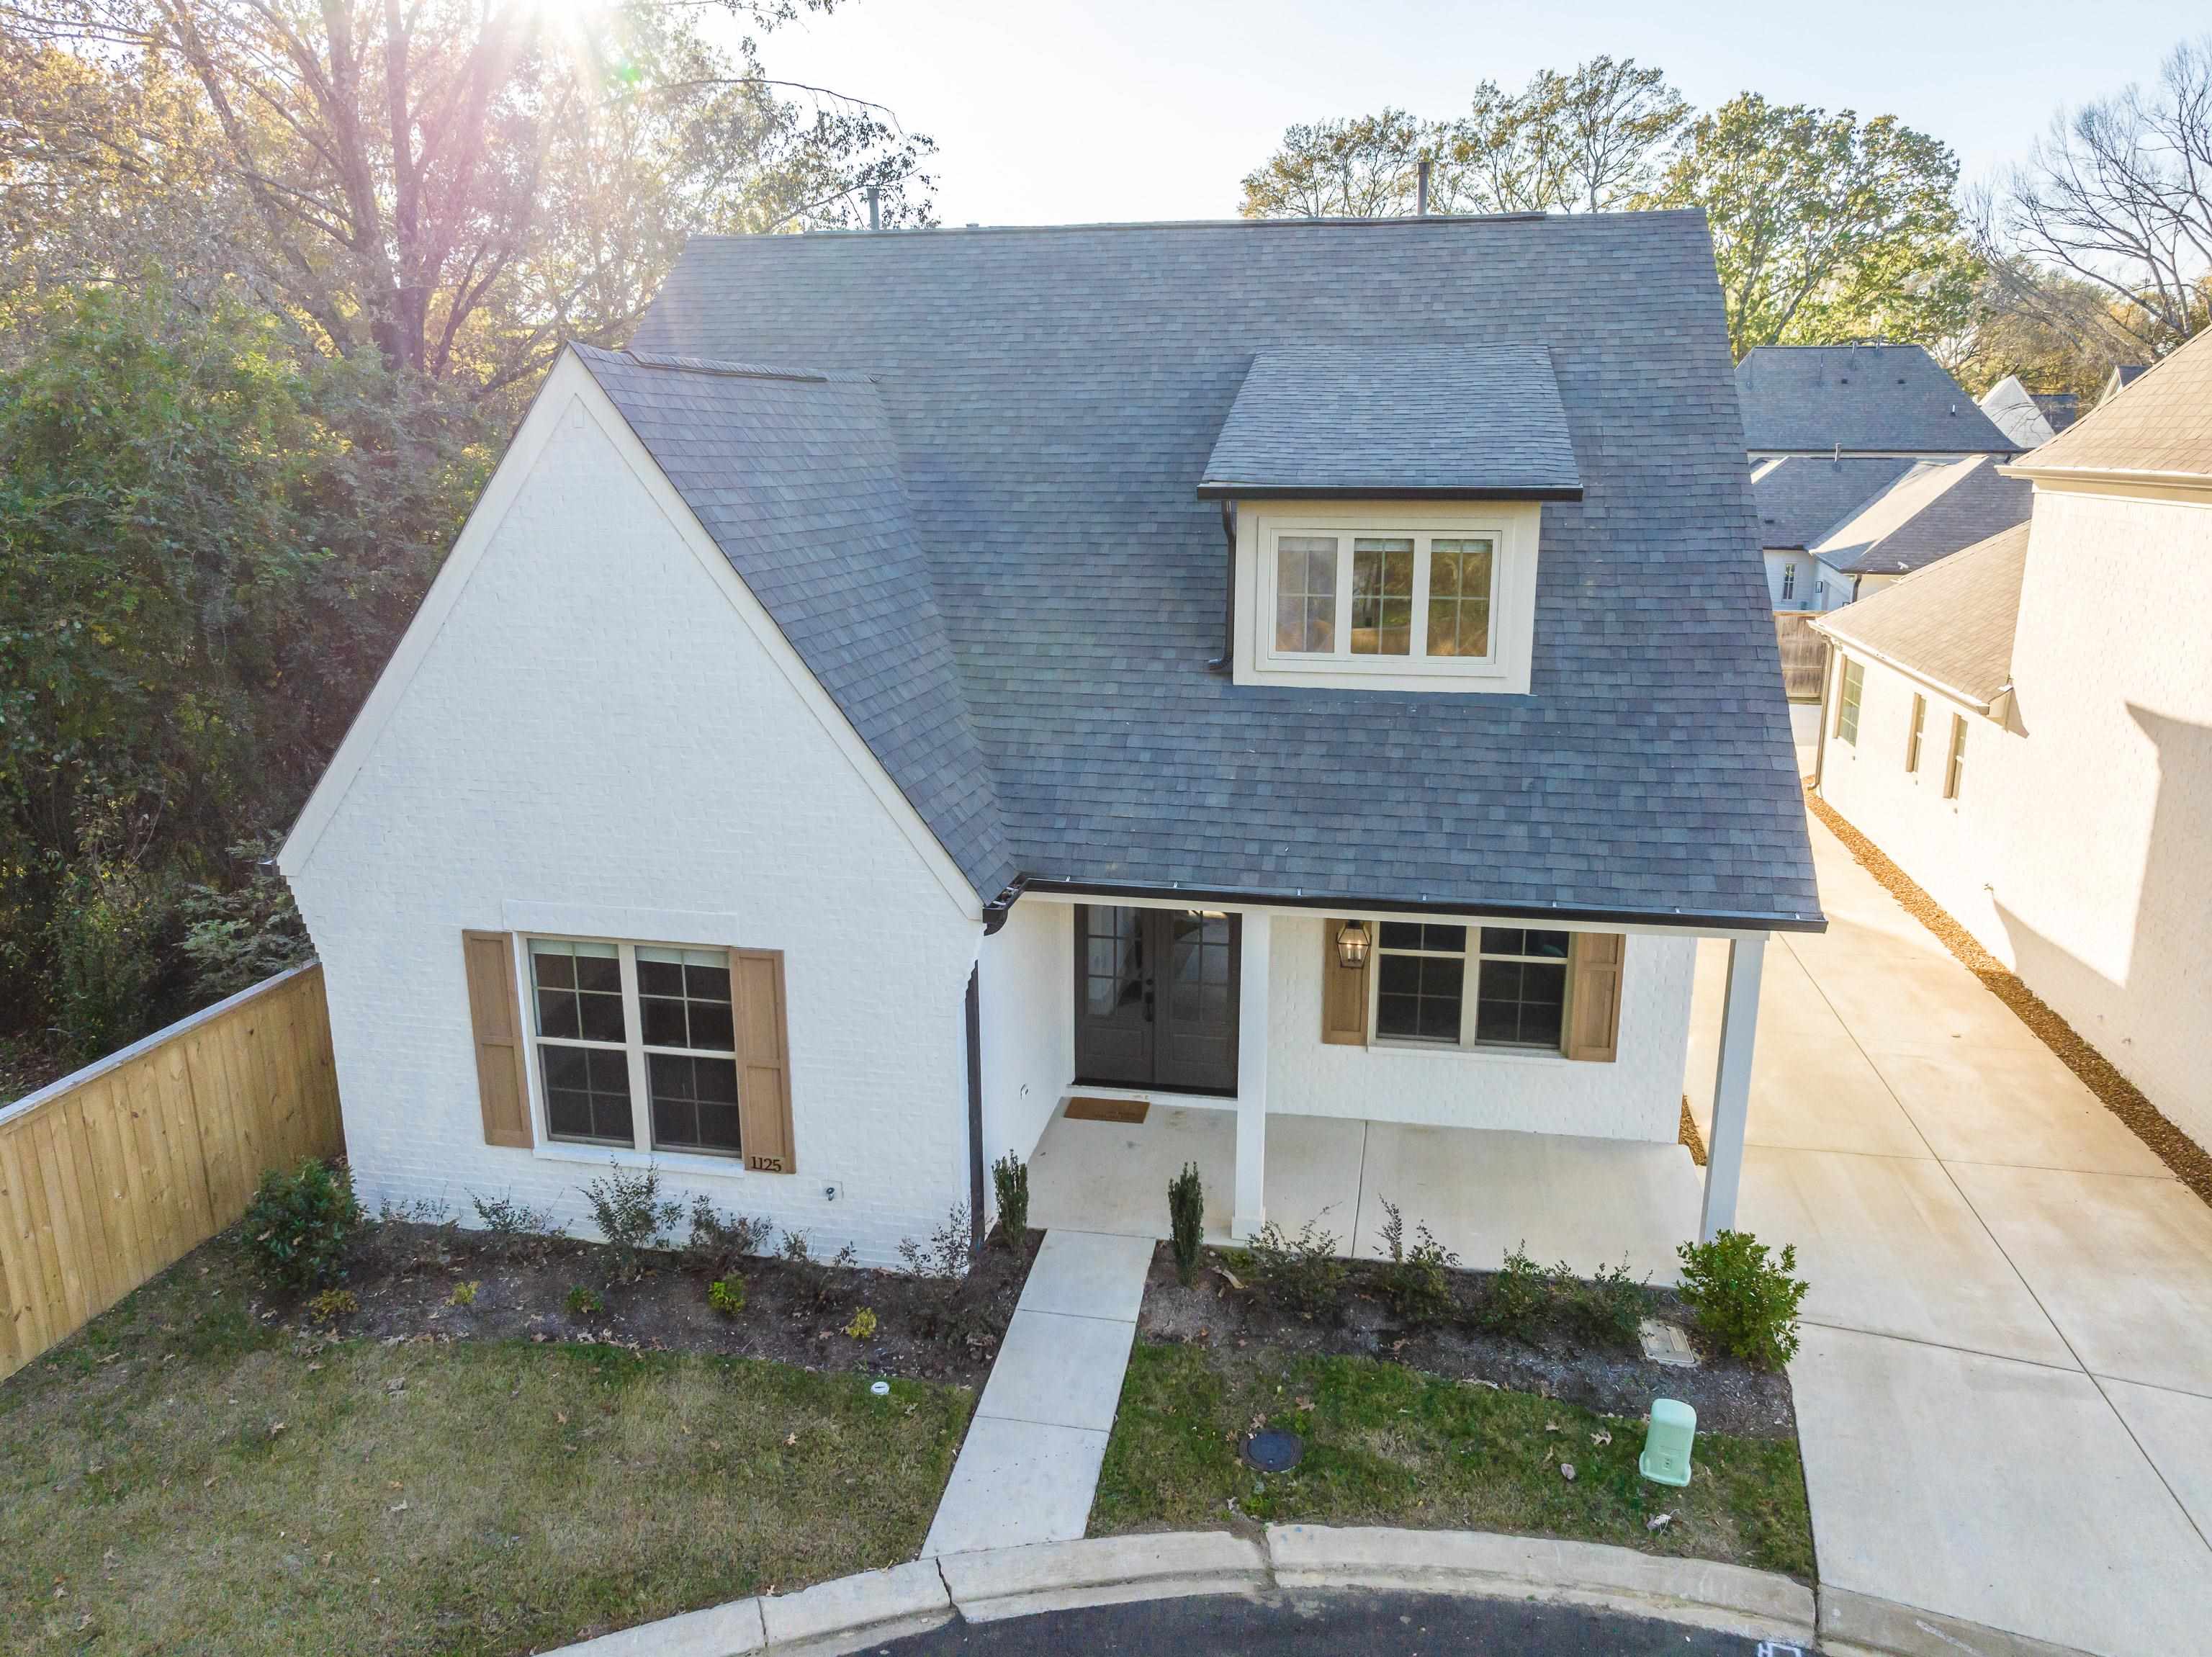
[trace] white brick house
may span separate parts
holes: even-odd
[[[1071,1092],[1170,1100],[1235,1113],[1234,1230],[1260,1223],[1269,1117],[1346,1117],[1673,1145],[1698,935],[1738,945],[1707,1226],[1731,1215],[1761,940],[1770,929],[1820,925],[1745,492],[1740,426],[1704,227],[1694,216],[935,233],[705,241],[690,251],[630,351],[564,354],[281,858],[325,966],[350,1156],[369,1200],[510,1196],[581,1222],[580,1186],[613,1159],[881,1264],[977,1194],[986,1157],[1031,1149]],[[1660,436],[1611,441],[1656,382],[1681,387]],[[1330,294],[1411,276],[1348,320]],[[1702,570],[1689,606],[1656,571]]]

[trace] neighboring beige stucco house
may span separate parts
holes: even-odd
[[[2035,485],[2031,521],[1902,580],[1815,624],[1832,642],[1820,791],[2200,1142],[2212,1143],[2212,642],[2190,577],[2212,559],[2212,335],[2204,336],[2008,470]]]

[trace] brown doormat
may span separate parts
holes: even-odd
[[[1066,1118],[1133,1125],[1142,1124],[1146,1118],[1149,1103],[1140,1100],[1126,1100],[1079,1096],[1070,1099],[1064,1113]]]

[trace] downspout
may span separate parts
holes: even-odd
[[[1821,795],[1825,765],[1825,753],[1830,724],[1830,688],[1839,674],[1842,655],[1834,641],[1829,638],[1826,642],[1829,655],[1827,670],[1824,672],[1822,694],[1820,703],[1820,722],[1816,739],[1815,769],[1812,781],[1813,793]]]
[[[980,1014],[980,961],[971,970],[965,993],[964,1004],[967,1054],[967,1085],[969,1202],[972,1252],[981,1253],[985,1238],[985,1203],[982,1095]]]
[[[1206,663],[1208,671],[1218,673],[1231,673],[1233,664],[1233,637],[1237,568],[1237,508],[1235,501],[1224,499],[1221,503],[1221,520],[1225,545],[1224,596],[1222,630],[1222,647],[1219,655]]]

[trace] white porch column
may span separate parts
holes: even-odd
[[[1699,1233],[1700,1241],[1711,1241],[1720,1230],[1735,1228],[1744,1145],[1765,938],[1762,935],[1731,940],[1707,1154],[1707,1170]]]
[[[1265,912],[1245,912],[1241,918],[1241,940],[1235,1191],[1231,1234],[1240,1240],[1252,1236],[1264,1223],[1264,1187],[1272,917]]]

